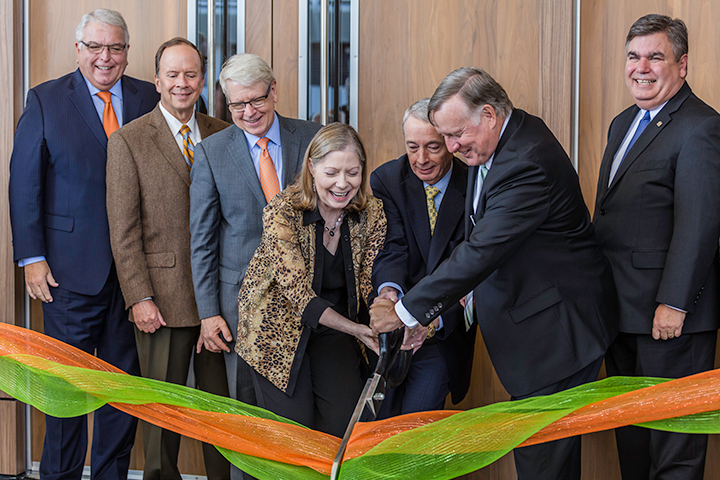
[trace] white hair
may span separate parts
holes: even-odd
[[[125,44],[129,45],[129,32],[125,20],[119,12],[108,9],[98,9],[94,11],[86,13],[82,18],[76,29],[76,40],[79,44],[84,38],[84,30],[87,25],[91,23],[97,23],[112,26],[119,27],[123,30],[125,39]]]
[[[274,73],[267,63],[260,56],[253,54],[246,53],[233,55],[224,63],[219,77],[219,81],[224,94],[228,97],[227,81],[232,81],[237,83],[246,88],[261,82],[269,86],[275,79]]]

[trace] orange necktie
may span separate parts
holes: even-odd
[[[119,128],[119,126],[117,118],[111,102],[111,93],[108,91],[102,91],[97,93],[97,96],[103,100],[105,104],[103,115],[103,126],[107,136],[109,137],[111,134]]]
[[[269,140],[266,136],[257,141],[257,145],[262,149],[259,162],[260,180],[261,186],[267,202],[270,202],[271,199],[280,192],[280,187],[276,170],[267,148]]]

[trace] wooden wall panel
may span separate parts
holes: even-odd
[[[263,58],[269,65],[273,66],[273,0],[252,0],[246,2],[245,48],[245,52],[256,54]]]
[[[12,149],[15,121],[5,121],[0,127],[0,322],[14,324],[22,324],[23,314],[22,284],[13,263],[8,198],[9,161]],[[0,71],[0,84],[5,86],[0,93],[0,115],[6,119],[18,119],[22,106],[22,68],[21,59],[22,33],[21,29],[22,13],[22,1],[13,0],[0,3],[0,65],[4,66]],[[0,476],[15,476],[25,471],[25,434],[24,430],[25,406],[0,390]]]
[[[277,79],[278,92],[279,98],[277,108],[279,114],[292,118],[297,118],[298,110],[298,37],[299,33],[298,18],[299,5],[297,0],[274,0],[272,14],[273,18],[272,23],[272,67]]]
[[[573,1],[535,1],[523,0],[478,2],[467,0],[438,1],[428,0],[419,3],[367,1],[360,4],[360,90],[359,131],[366,145],[371,166],[375,167],[404,153],[400,124],[404,110],[415,101],[431,94],[447,73],[461,66],[478,66],[487,70],[503,85],[516,106],[543,117],[567,150],[570,145],[572,19]]]

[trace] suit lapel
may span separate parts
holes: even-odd
[[[672,119],[671,115],[677,111],[691,93],[690,87],[685,83],[678,93],[665,105],[641,134],[627,153],[618,170],[612,182],[608,188],[608,194],[620,180],[633,163],[637,160],[640,155],[652,142],[659,133],[670,123]],[[627,127],[623,134],[627,133]]]
[[[465,234],[464,238],[467,240],[470,236],[470,234],[474,225],[472,224],[471,217],[474,213],[473,209],[474,191],[475,183],[479,169],[477,166],[470,166],[468,172],[468,182],[466,190],[465,207]]]
[[[300,171],[301,163],[304,156],[300,151],[300,141],[295,134],[295,129],[294,125],[283,117],[275,113],[278,118],[280,129],[283,169],[283,185],[281,185],[281,190],[294,182],[296,173]]]
[[[427,264],[431,238],[430,231],[430,227],[427,209],[426,197],[422,181],[409,171],[400,186],[405,202],[407,206],[410,224],[424,261]]]
[[[107,136],[103,128],[102,122],[98,114],[84,79],[79,70],[76,70],[70,83],[70,88],[69,97],[71,101],[78,110],[93,134],[104,148],[107,149]]]
[[[603,199],[608,190],[609,177],[614,157],[622,142],[633,120],[637,113],[638,108],[634,107],[623,113],[621,118],[618,119],[618,124],[612,137],[608,139],[608,143],[602,160],[599,175],[599,187],[598,198]]]
[[[454,168],[447,188],[442,200],[434,233],[430,243],[430,249],[427,262],[427,272],[429,273],[433,271],[439,262],[458,224],[462,219],[465,205],[464,204],[463,192],[466,187],[462,180],[459,168]]]
[[[141,100],[137,94],[138,91],[136,87],[127,77],[123,76],[121,79],[121,83],[123,92],[123,124],[126,124],[139,117],[141,109]]]
[[[242,130],[235,125],[233,125],[227,128],[232,128],[232,140],[227,146],[230,157],[244,179],[253,194],[263,208],[267,203],[257,174],[252,159],[247,143],[247,140]]]
[[[202,140],[215,133],[211,131],[210,121],[208,117],[197,112],[196,113],[196,120],[198,127],[201,139]]]
[[[149,124],[152,129],[150,133],[152,139],[158,149],[164,158],[187,185],[189,186],[191,182],[190,177],[190,170],[184,156],[180,150],[176,141],[158,105],[150,114]]]

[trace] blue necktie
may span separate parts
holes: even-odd
[[[609,179],[609,183],[611,183],[615,175],[621,164],[636,141],[645,129],[649,124],[651,120],[649,111],[646,111],[645,115],[642,118],[623,155],[621,160],[613,163],[611,170]]]

